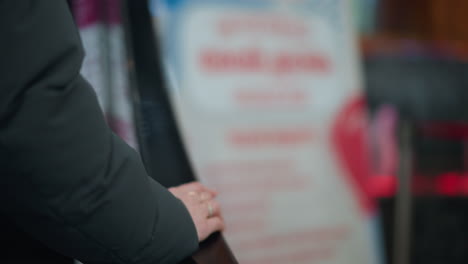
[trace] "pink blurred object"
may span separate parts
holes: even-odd
[[[371,126],[373,154],[374,175],[369,180],[369,185],[368,187],[373,197],[390,197],[396,194],[397,188],[397,180],[396,175],[398,164],[398,154],[396,134],[398,115],[394,107],[388,105],[384,105],[377,111]]]

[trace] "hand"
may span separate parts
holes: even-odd
[[[208,236],[217,231],[222,231],[224,228],[224,221],[221,215],[221,211],[219,203],[213,199],[217,196],[217,193],[197,182],[193,182],[176,187],[169,188],[169,191],[175,196],[182,201],[188,210],[191,216],[196,228],[198,236],[200,242],[206,239]]]

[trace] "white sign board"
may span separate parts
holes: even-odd
[[[227,226],[226,237],[240,263],[249,264],[299,263],[366,264],[380,263],[374,223],[377,215],[371,201],[366,196],[364,180],[368,173],[363,147],[365,119],[355,41],[350,25],[349,8],[346,0],[272,1],[169,1],[155,7],[166,11],[164,18],[165,28],[160,32],[168,75],[171,80],[172,97],[191,157],[201,181],[219,191]]]

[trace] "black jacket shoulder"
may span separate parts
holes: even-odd
[[[79,74],[83,56],[82,45],[65,0],[0,0],[0,179],[1,183],[0,200],[0,211],[23,230],[54,250],[87,263],[175,263],[195,251],[198,245],[195,227],[184,205],[163,187],[148,176],[138,154],[112,133],[105,123],[92,88]]]

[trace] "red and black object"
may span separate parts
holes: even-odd
[[[380,54],[366,58],[366,93],[372,115],[376,114],[383,105],[391,105],[398,113],[398,121],[395,129],[398,165],[392,173],[386,172],[381,179],[394,179],[380,182],[388,192],[375,192],[381,212],[386,249],[387,263],[410,264],[453,263],[467,263],[468,259],[468,209],[468,169],[467,164],[468,144],[468,90],[466,89],[468,64],[464,61],[438,54],[428,54],[413,47],[404,54]]]

